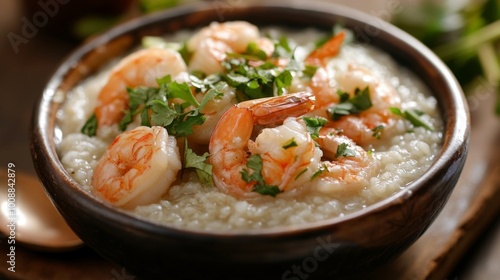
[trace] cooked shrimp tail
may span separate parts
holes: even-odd
[[[305,62],[312,65],[319,66],[324,66],[326,60],[332,58],[338,54],[343,43],[345,38],[345,32],[343,31],[337,34],[331,38],[326,42],[318,48],[314,50],[306,57]]]

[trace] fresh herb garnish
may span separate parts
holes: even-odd
[[[306,127],[308,131],[313,139],[317,139],[319,136],[319,132],[324,125],[328,122],[328,120],[322,117],[303,117],[304,122],[306,123]]]
[[[200,103],[198,102],[187,83],[180,83],[171,80],[170,75],[157,80],[159,87],[139,87],[132,89],[128,88],[129,100],[129,108],[120,122],[119,126],[122,131],[126,129],[127,125],[131,123],[136,115],[141,115],[141,125],[151,126],[156,125],[162,126],[166,128],[170,135],[178,137],[184,137],[193,133],[192,126],[204,124],[205,118],[201,112],[206,103],[221,93],[217,91],[216,87],[211,88],[205,95]],[[171,102],[173,98],[180,102],[175,103]]]
[[[247,99],[254,99],[274,96],[284,94],[285,88],[290,86],[292,81],[292,76],[289,70],[282,70],[269,61],[267,61],[257,66],[251,66],[246,58],[242,57],[237,58],[233,58],[223,61],[223,65],[228,72],[222,75],[222,77],[228,84],[243,92]]]
[[[332,120],[338,120],[342,117],[348,115],[354,114],[358,114],[363,111],[369,109],[372,105],[370,97],[369,87],[367,87],[362,90],[358,88],[356,88],[352,97],[348,93],[339,91],[340,103],[337,104],[327,109],[327,111],[330,115]]]
[[[385,127],[384,125],[378,125],[372,129],[373,134],[371,135],[377,139],[380,139],[383,131],[384,131]]]
[[[246,165],[248,169],[243,169],[241,172],[241,176],[244,181],[248,183],[253,182],[257,183],[253,187],[252,191],[258,193],[262,195],[269,195],[274,197],[282,191],[277,186],[273,185],[267,185],[264,180],[262,173],[263,164],[261,156],[257,154],[253,154],[255,155],[250,156]],[[250,174],[250,169],[252,171]]]
[[[402,112],[399,108],[391,107],[390,110],[393,114],[400,116],[407,120],[416,127],[422,127],[428,130],[433,131],[435,130],[432,124],[427,121],[423,118],[421,117],[425,114],[419,110],[414,109],[410,109],[403,111]]]
[[[97,119],[95,114],[93,114],[86,122],[82,128],[81,131],[81,133],[92,137],[96,135],[98,124]]]
[[[294,138],[292,138],[289,140],[284,144],[282,146],[283,149],[289,149],[289,148],[298,146],[298,145]]]
[[[337,148],[337,149],[335,157],[337,158],[342,156],[345,157],[353,157],[357,155],[356,151],[352,149],[348,148],[348,144],[346,143],[341,143]]]
[[[209,156],[207,152],[200,156],[193,152],[194,151],[190,148],[188,146],[187,138],[185,138],[184,166],[186,168],[194,168],[199,178],[201,183],[211,185],[213,185],[212,174],[212,165],[206,162]]]
[[[328,170],[328,166],[327,168],[326,164],[323,164],[323,165],[319,167],[317,171],[312,175],[310,180],[312,181],[313,180],[322,174],[323,172]]]

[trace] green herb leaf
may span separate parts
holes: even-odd
[[[391,107],[390,110],[393,114],[397,115],[407,120],[416,127],[423,127],[428,130],[433,131],[435,130],[431,123],[428,122],[424,119],[421,117],[425,114],[424,113],[418,110],[414,109],[410,109],[403,111],[402,112],[399,108]]]
[[[421,117],[424,114],[420,111],[410,109],[405,111],[405,118],[411,122],[414,126],[419,127],[423,127],[428,130],[433,131],[434,131],[434,127],[431,124]]]
[[[357,155],[356,151],[349,148],[347,143],[341,143],[338,147],[335,155],[337,158],[342,156],[345,157],[353,157]]]
[[[319,136],[319,132],[324,125],[327,124],[328,120],[322,117],[303,117],[304,122],[306,123],[306,127],[308,131],[313,139],[317,139]]]
[[[188,147],[187,139],[185,139],[184,168],[194,168],[196,172],[201,183],[211,185],[213,185],[212,172],[212,165],[206,162],[209,156],[209,153],[205,153],[201,156],[194,153],[192,149]]]
[[[91,137],[95,136],[96,134],[97,129],[98,125],[97,119],[95,114],[91,114],[93,115],[88,119],[84,125],[81,130],[81,133]]]
[[[304,77],[310,79],[314,76],[318,68],[317,66],[311,65],[305,65],[303,70],[302,72]]]
[[[257,154],[253,154],[255,155],[250,156],[246,165],[248,169],[243,169],[240,174],[241,174],[243,180],[248,183],[252,182],[256,182],[256,183],[251,191],[256,192],[262,195],[269,195],[274,197],[282,191],[277,186],[271,185],[267,185],[265,182],[261,172],[262,172],[263,164],[261,156]],[[252,173],[249,171],[252,170]]]
[[[338,120],[344,116],[353,114],[357,114],[372,107],[372,104],[369,91],[369,87],[367,87],[362,90],[358,88],[356,88],[353,96],[349,98],[349,94],[341,91],[337,92],[339,94],[341,102],[327,109],[327,111],[330,115],[332,120]]]
[[[323,165],[319,167],[317,171],[312,175],[310,180],[312,181],[313,180],[319,176],[325,171],[329,169],[327,167],[324,163]]]
[[[380,139],[381,137],[382,132],[384,131],[385,127],[384,125],[379,125],[375,127],[372,130],[373,134],[371,135],[377,139]]]
[[[254,192],[256,192],[262,195],[269,195],[273,197],[282,192],[278,187],[279,186],[264,185],[256,184],[252,190]]]
[[[294,138],[291,138],[291,139],[287,141],[287,142],[282,145],[282,148],[285,149],[289,149],[289,148],[298,146],[298,145]]]

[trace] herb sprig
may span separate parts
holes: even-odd
[[[369,87],[366,87],[363,89],[356,88],[352,97],[346,92],[338,91],[337,93],[340,97],[340,103],[337,104],[327,109],[327,111],[330,115],[332,120],[339,120],[341,117],[353,114],[357,114],[372,107],[372,103],[371,101]]]
[[[255,154],[250,157],[246,165],[247,169],[243,169],[241,172],[241,176],[244,181],[248,183],[255,182],[255,184],[252,190],[254,192],[256,192],[262,195],[269,195],[274,197],[282,191],[277,186],[273,185],[267,185],[264,180],[262,173],[263,164],[261,156],[259,154]]]

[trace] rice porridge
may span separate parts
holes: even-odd
[[[181,32],[165,38],[145,38],[144,46],[126,58],[113,63],[71,90],[57,116],[58,154],[68,173],[87,191],[105,203],[110,203],[134,215],[153,222],[181,228],[218,231],[254,229],[306,224],[359,211],[404,189],[407,184],[420,176],[431,165],[441,148],[443,137],[443,126],[435,98],[413,73],[397,64],[384,51],[350,41],[348,31],[342,31],[332,36],[313,29],[297,30],[266,28],[260,30],[244,21],[211,25],[195,32]],[[148,140],[139,149],[135,144]],[[163,70],[161,58],[166,60]]]

